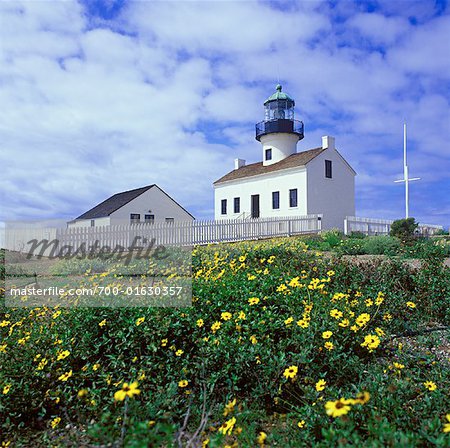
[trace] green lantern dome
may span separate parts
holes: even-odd
[[[282,91],[282,87],[279,83],[276,87],[276,92],[269,97],[264,103],[264,105],[266,105],[271,102],[274,101],[281,100],[285,100],[291,102],[293,106],[295,106],[295,102],[287,93],[283,92]]]

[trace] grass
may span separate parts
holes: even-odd
[[[450,273],[433,251],[424,254],[421,270],[412,269],[398,258],[374,259],[358,265],[338,256],[323,256],[316,248],[319,242],[291,238],[196,248],[193,255],[193,307],[109,309],[0,308],[0,425],[3,445],[15,446],[178,446],[233,447],[280,446],[286,447],[379,446],[449,446],[448,427],[450,375],[448,330],[425,331],[449,325]],[[112,283],[121,280],[110,265],[103,279]],[[338,249],[341,239],[324,236],[321,242]],[[62,263],[51,268],[58,273],[79,271]],[[97,274],[88,273],[84,280],[95,284]],[[123,386],[135,382],[139,393]],[[124,391],[124,400],[117,399],[117,391]]]

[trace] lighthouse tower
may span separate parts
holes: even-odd
[[[278,84],[276,87],[276,92],[272,95],[264,102],[265,112],[265,117],[263,121],[256,124],[256,139],[261,142],[263,154],[263,166],[268,166],[278,162],[295,153],[297,142],[304,137],[302,122],[294,119],[294,113],[295,101],[286,93],[282,91],[282,86]]]

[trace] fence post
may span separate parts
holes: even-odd
[[[344,235],[348,235],[349,231],[348,233],[348,218],[347,215],[344,219]]]

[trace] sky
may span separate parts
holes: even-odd
[[[321,135],[335,136],[337,149],[356,171],[356,216],[389,219],[404,218],[404,185],[393,182],[403,176],[403,121],[408,125],[408,160],[410,175],[422,179],[410,185],[410,214],[422,223],[448,225],[450,221],[450,12],[448,2],[434,1],[217,1],[16,1],[0,1],[0,111],[1,220],[72,219],[115,193],[156,183],[200,220],[213,218],[213,182],[234,168],[234,158],[245,158],[248,164],[262,160],[261,144],[255,140],[255,124],[264,118],[263,101],[274,92],[278,80],[296,102],[296,118],[304,121],[305,137],[298,145],[298,151],[321,146]]]

